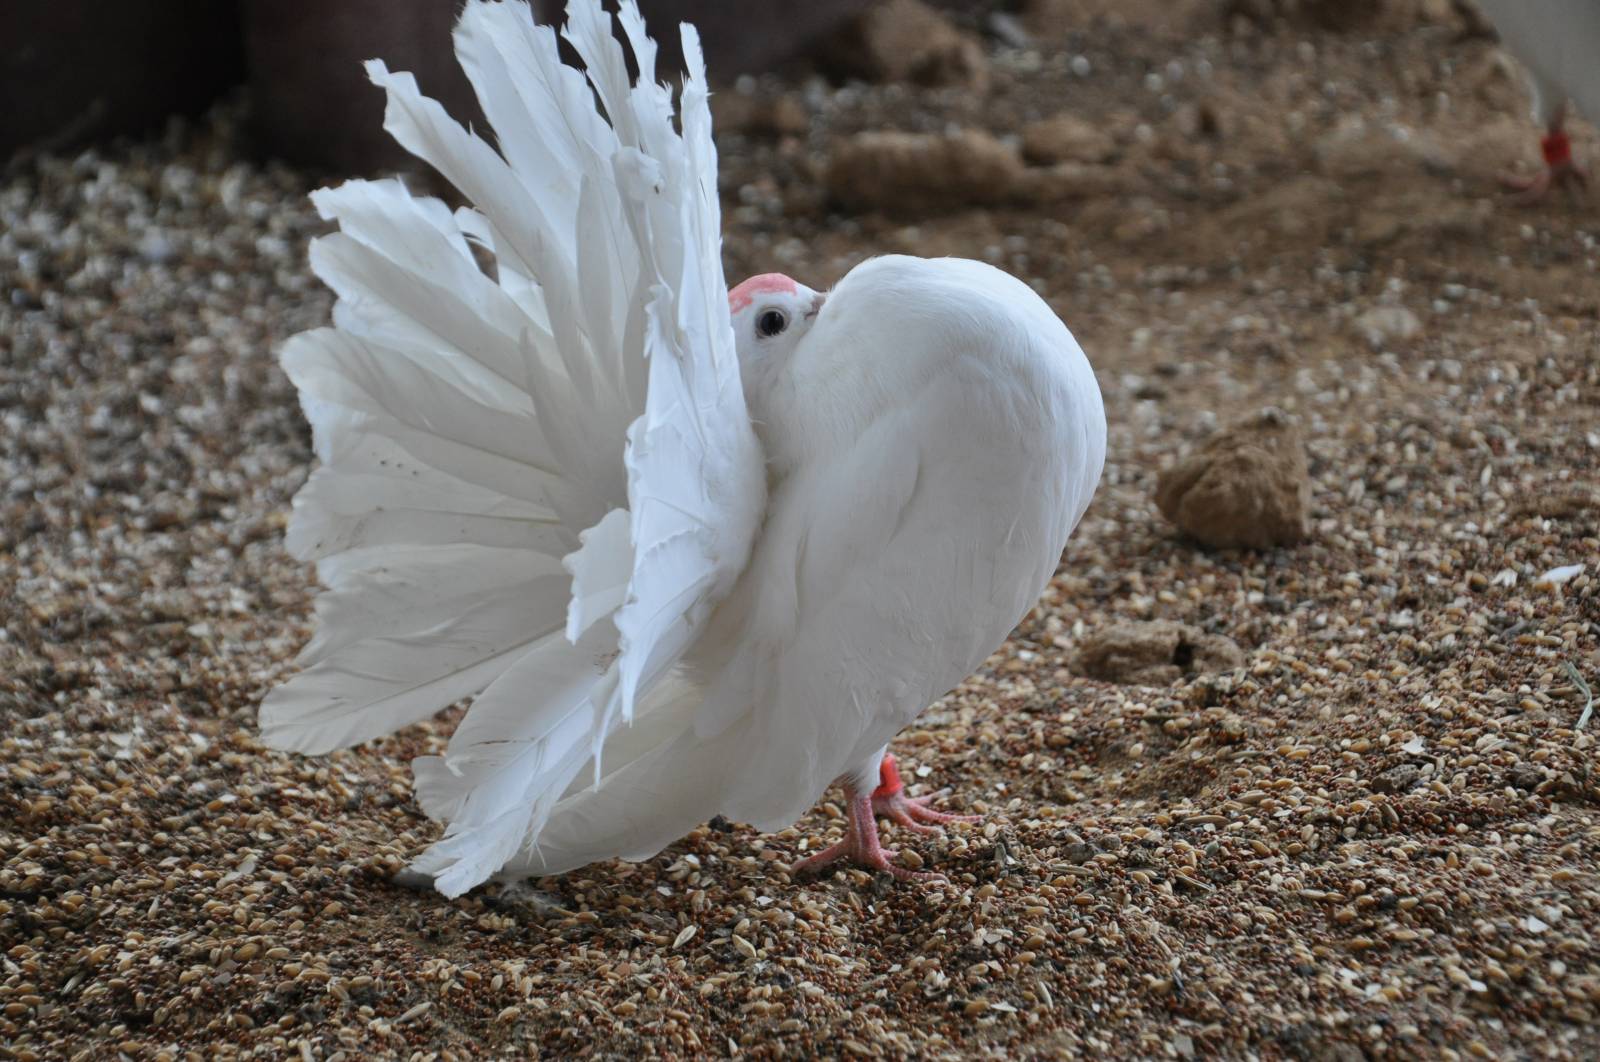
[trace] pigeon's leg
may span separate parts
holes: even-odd
[[[814,873],[840,861],[850,862],[870,869],[885,872],[900,880],[932,880],[943,876],[926,872],[916,872],[892,863],[895,852],[883,849],[880,842],[874,813],[872,796],[847,783],[845,787],[847,800],[847,819],[845,836],[842,840],[794,864],[790,869],[791,874],[797,876]]]
[[[937,826],[953,822],[979,822],[981,817],[943,812],[928,806],[934,797],[918,798],[908,797],[905,793],[894,756],[885,752],[880,766],[880,783],[871,796],[872,808],[876,815],[887,818],[902,827],[918,833],[929,834],[939,832]]]
[[[872,869],[886,872],[901,880],[926,880],[943,878],[937,873],[912,871],[892,863],[895,853],[882,847],[878,833],[876,818],[881,815],[914,832],[933,833],[937,824],[978,821],[978,817],[948,814],[929,807],[929,798],[909,798],[905,794],[894,757],[885,751],[878,762],[876,787],[868,791],[873,775],[871,766],[842,780],[848,807],[845,837],[839,842],[793,865],[790,873],[798,875],[814,872],[840,861],[847,861]]]
[[[1546,134],[1541,141],[1541,149],[1546,167],[1531,177],[1507,174],[1501,177],[1502,184],[1514,193],[1513,197],[1517,202],[1532,203],[1542,199],[1552,187],[1563,186],[1577,190],[1586,189],[1588,182],[1588,171],[1572,158],[1570,139],[1564,130],[1565,104],[1552,115]]]

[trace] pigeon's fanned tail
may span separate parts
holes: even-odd
[[[710,741],[701,740],[693,731],[693,717],[703,694],[699,688],[670,676],[654,686],[640,702],[634,725],[614,732],[605,749],[606,772],[603,785],[574,787],[554,808],[535,846],[520,853],[501,870],[501,878],[560,873],[606,858],[646,860],[719,812],[726,766],[737,758],[744,729],[731,730]]]
[[[262,703],[262,735],[272,745],[316,753],[380,737],[464,698],[475,698],[444,754],[416,762],[419,801],[447,832],[417,863],[446,893],[460,893],[508,866],[533,865],[547,823],[576,821],[566,808],[596,808],[595,793],[680,738],[690,696],[669,678],[745,565],[766,494],[763,460],[744,405],[720,259],[716,166],[699,48],[685,32],[689,72],[676,115],[634,2],[624,0],[618,16],[639,74],[636,82],[599,0],[572,0],[565,36],[587,64],[583,73],[560,62],[555,32],[536,25],[522,0],[469,0],[455,33],[456,51],[495,133],[493,143],[454,121],[406,75],[369,62],[369,75],[389,96],[384,127],[472,202],[459,210],[413,195],[398,181],[354,181],[316,194],[316,205],[340,230],[314,242],[313,268],[338,296],[332,327],[300,335],[284,348],[283,365],[300,390],[321,466],[297,497],[288,543],[327,583],[300,672]]]

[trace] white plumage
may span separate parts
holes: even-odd
[[[495,133],[498,150],[452,121],[406,75],[368,66],[389,97],[385,128],[462,190],[474,205],[454,212],[391,181],[353,181],[314,198],[341,230],[313,243],[312,266],[338,295],[333,326],[295,337],[282,360],[300,391],[321,464],[296,499],[288,544],[326,583],[300,673],[263,702],[262,735],[271,746],[318,753],[376,738],[474,696],[444,755],[415,762],[418,801],[447,831],[414,865],[451,896],[491,877],[553,873],[607,857],[646,858],[717,813],[771,830],[793,823],[838,778],[864,802],[892,736],[987,657],[1037,598],[1094,490],[1104,457],[1105,421],[1092,371],[1066,328],[1026,285],[979,262],[888,257],[864,262],[825,297],[779,276],[756,277],[728,294],[721,267],[716,165],[697,37],[683,26],[686,76],[676,117],[633,3],[618,15],[641,74],[635,85],[598,0],[572,0],[565,35],[585,61],[586,75],[559,62],[554,32],[534,25],[525,4],[472,1],[456,29],[456,49]],[[471,242],[492,252],[494,278],[475,264]]]
[[[1500,34],[1503,45],[1526,67],[1533,92],[1533,115],[1541,125],[1549,126],[1560,107],[1570,99],[1591,120],[1600,119],[1600,4],[1593,0],[1477,0]]]

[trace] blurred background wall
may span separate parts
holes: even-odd
[[[137,134],[157,127],[171,114],[197,114],[234,86],[246,85],[259,153],[338,173],[358,173],[398,165],[404,157],[381,130],[382,98],[360,69],[362,60],[382,57],[391,68],[413,71],[425,92],[438,98],[459,118],[476,118],[469,88],[450,54],[449,33],[461,0],[21,0],[0,5],[0,160],[35,151],[61,151],[122,134]],[[641,0],[641,7],[663,44],[663,67],[677,62],[675,24],[692,20],[701,30],[710,70],[721,80],[783,64],[869,4],[866,0]],[[541,20],[556,18],[564,0],[533,0]]]
[[[222,91],[242,78],[244,59],[237,3],[232,0],[18,0],[0,5],[0,160],[22,149],[59,150],[122,132],[139,131],[158,124],[169,114],[202,110]]]

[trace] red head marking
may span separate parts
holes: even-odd
[[[796,293],[798,288],[797,282],[785,275],[777,273],[765,273],[748,278],[729,291],[730,312],[736,314],[752,303],[756,295],[766,293]]]

